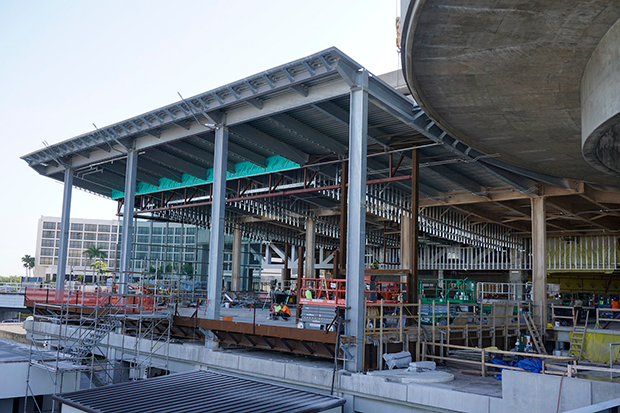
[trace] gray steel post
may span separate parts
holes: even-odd
[[[68,246],[70,223],[70,213],[73,178],[73,170],[70,168],[66,168],[64,175],[64,183],[63,198],[61,222],[60,242],[58,260],[56,280],[56,290],[60,291],[64,290],[64,284],[66,273],[66,269]]]
[[[349,146],[349,177],[347,223],[347,252],[346,290],[347,306],[346,319],[350,320],[346,325],[345,334],[356,337],[355,346],[349,350],[354,360],[346,361],[345,368],[350,371],[363,371],[364,299],[364,268],[365,246],[366,200],[367,127],[368,107],[368,73],[365,69],[357,73],[355,85],[351,88],[350,101]]]
[[[207,318],[216,320],[220,318],[221,292],[222,286],[223,264],[225,201],[226,175],[228,144],[228,128],[224,126],[219,126],[216,130],[215,137],[215,141],[213,177],[213,196],[211,210],[211,226],[209,252],[208,289]]]
[[[123,205],[123,217],[121,243],[121,249],[119,287],[119,294],[127,294],[128,275],[131,270],[131,261],[133,240],[134,214],[138,153],[136,150],[130,150],[127,154],[125,181],[125,189]]]

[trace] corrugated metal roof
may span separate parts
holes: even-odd
[[[315,393],[277,384],[273,384],[211,371],[199,370],[142,380],[58,395],[53,397],[62,403],[90,413],[139,413],[143,412],[154,413],[247,412],[310,413],[323,411],[344,405],[345,399],[338,397]]]

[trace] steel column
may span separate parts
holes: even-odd
[[[305,271],[305,278],[315,278],[315,270],[316,230],[316,225],[314,219],[307,217],[306,220],[306,248]]]
[[[241,289],[240,285],[241,271],[242,235],[240,227],[235,227],[233,234],[232,257],[232,262],[231,287],[231,291],[240,291]]]
[[[64,172],[64,183],[63,198],[61,222],[60,244],[59,249],[58,261],[56,279],[56,290],[60,291],[64,290],[64,284],[66,272],[66,268],[69,236],[70,222],[70,213],[73,178],[73,170],[70,168],[66,168]]]
[[[125,182],[125,189],[123,205],[123,219],[122,228],[120,268],[119,287],[119,294],[127,294],[128,275],[131,270],[131,261],[133,241],[134,215],[135,196],[137,175],[138,151],[134,149],[128,151],[126,163]]]
[[[338,274],[345,272],[346,266],[346,251],[347,229],[347,199],[348,169],[347,162],[343,160],[341,167],[341,185],[340,189],[341,193],[340,214],[340,237],[339,258],[339,262],[335,261],[337,268],[339,265]],[[337,278],[342,278],[339,274]]]
[[[355,344],[349,349],[354,359],[346,361],[345,368],[350,371],[362,371],[364,366],[363,354],[364,338],[364,268],[365,246],[366,204],[366,177],[368,113],[368,73],[365,69],[356,74],[355,85],[351,87],[350,104],[349,143],[349,174],[347,229],[347,245],[346,296],[347,304],[346,317],[349,321],[345,327],[345,335],[355,336]]]
[[[225,215],[225,198],[227,163],[228,141],[228,128],[224,126],[220,126],[216,129],[215,138],[213,180],[213,201],[211,207],[211,224],[209,258],[208,285],[208,305],[206,313],[208,319],[218,320],[220,317],[220,312],[223,266],[223,259]]]
[[[546,326],[547,320],[547,310],[546,306],[547,290],[546,245],[546,205],[544,197],[536,197],[531,199],[532,213],[532,251],[533,257],[532,270],[533,292],[534,311],[543,332]]]

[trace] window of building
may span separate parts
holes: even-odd
[[[138,234],[136,243],[148,243],[149,239],[150,238],[146,235],[139,235]]]
[[[153,236],[152,239],[152,243],[155,244],[161,244],[162,242],[162,236]]]
[[[138,260],[143,260],[148,258],[148,252],[138,252],[135,254],[135,258]]]
[[[195,242],[195,236],[186,236],[185,239],[185,244],[194,244]]]
[[[42,239],[41,244],[42,247],[54,247],[54,240],[50,239]]]
[[[179,227],[175,228],[175,232],[174,230],[175,235],[182,235],[183,233],[183,229],[182,227]]]
[[[112,227],[112,232],[114,233],[118,233],[118,229],[119,227],[115,225],[113,226]]]
[[[53,256],[54,249],[52,248],[41,248],[40,255],[43,256]]]
[[[161,227],[153,227],[153,234],[157,234],[159,235],[163,234],[163,228]]]
[[[39,260],[39,264],[42,265],[51,265],[52,263],[52,257],[40,257]]]
[[[70,239],[75,240],[81,240],[82,238],[82,233],[78,232],[71,232],[70,235]]]
[[[194,227],[186,227],[185,230],[185,234],[188,235],[195,235],[196,231],[196,228]]]
[[[51,230],[56,229],[56,222],[43,221],[43,229],[44,229],[48,230],[53,229]]]
[[[70,266],[81,266],[81,259],[77,258],[70,258],[67,260],[67,264]]]
[[[136,245],[135,248],[136,251],[144,252],[148,252],[148,245],[143,245],[144,244],[140,245]]]
[[[85,226],[84,230],[90,232],[96,232],[97,230],[97,225],[95,224],[85,224]]]
[[[83,231],[83,224],[73,223],[70,226],[71,231]]]
[[[108,234],[101,234],[101,233],[97,235],[98,242],[99,241],[110,241],[110,235]]]
[[[81,257],[83,253],[84,252],[80,249],[69,249],[68,252],[68,256],[71,257]]]
[[[94,233],[84,233],[84,240],[96,240],[96,234]]]
[[[82,248],[82,241],[69,241],[69,248]]]
[[[150,232],[150,228],[147,226],[139,226],[138,229],[137,233],[140,234],[149,234]]]
[[[55,238],[55,231],[42,231],[42,238]]]
[[[110,232],[111,226],[109,225],[99,225],[98,228],[99,232]]]
[[[95,242],[91,241],[84,241],[83,246],[84,249],[87,249],[91,247],[96,245]]]

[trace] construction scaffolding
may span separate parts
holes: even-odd
[[[54,389],[54,394],[64,391],[72,391],[140,379],[167,373],[170,337],[175,302],[168,295],[135,293],[122,295],[98,289],[94,292],[76,291],[48,291],[40,289],[27,289],[26,299],[32,301],[33,317],[27,328],[30,346],[25,407],[29,398],[34,399],[30,384],[31,369],[37,368],[46,370]],[[76,374],[75,388],[69,389],[63,388],[66,374]],[[53,403],[46,408],[37,404],[35,399],[35,409],[40,413],[57,411],[58,407]]]

